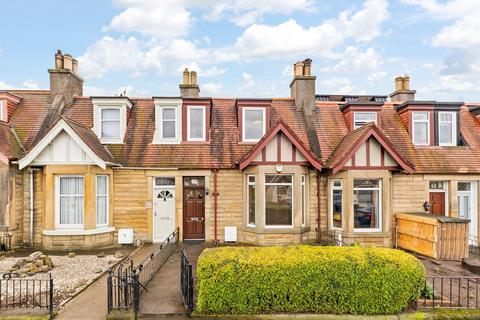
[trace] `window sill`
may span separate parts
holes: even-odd
[[[274,228],[270,227],[258,228],[251,226],[247,225],[242,227],[242,231],[251,232],[258,234],[295,234],[304,233],[310,231],[310,227],[300,227],[302,228],[294,227],[278,227]]]
[[[114,232],[116,228],[112,227],[98,227],[100,228],[84,230],[86,229],[62,229],[48,230],[44,230],[43,229],[42,234],[48,236],[65,236],[72,235],[70,236],[81,235],[93,235],[105,233]]]

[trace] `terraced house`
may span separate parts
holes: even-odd
[[[28,244],[49,249],[97,247],[138,240],[160,242],[178,226],[182,240],[234,241],[258,244],[289,244],[313,241],[321,229],[338,230],[344,241],[393,246],[395,239],[395,214],[405,212],[424,212],[424,202],[430,202],[430,215],[471,218],[469,234],[475,237],[478,232],[478,216],[480,163],[480,106],[432,101],[415,101],[415,91],[409,89],[409,77],[398,77],[395,81],[395,91],[389,96],[346,96],[315,94],[315,76],[311,75],[311,59],[295,63],[290,97],[270,99],[230,99],[201,97],[196,72],[185,70],[178,97],[151,97],[137,98],[122,96],[96,97],[83,96],[83,81],[77,72],[78,64],[70,55],[56,52],[54,69],[50,69],[50,90],[6,90],[0,92],[0,183],[3,191],[0,195],[0,224],[7,226],[16,245]]]

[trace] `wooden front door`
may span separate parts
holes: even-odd
[[[205,240],[205,188],[204,177],[185,177],[183,187],[183,240]]]
[[[430,192],[429,198],[429,202],[431,203],[430,213],[436,215],[445,216],[445,192]]]

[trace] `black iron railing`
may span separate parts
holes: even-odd
[[[343,240],[343,235],[341,230],[325,229],[319,229],[321,230],[317,230],[317,242],[319,245],[326,246],[347,246],[350,244],[345,243]]]
[[[480,255],[480,251],[479,240],[477,236],[474,236],[470,235],[468,240],[469,248],[469,253],[471,254]]]
[[[9,227],[4,226],[0,226],[0,252],[5,251],[9,251],[12,249],[11,246],[11,241],[12,235],[9,233],[8,228]]]
[[[438,308],[451,308],[478,309],[480,306],[480,277],[468,277],[446,276],[427,276],[420,300],[418,302],[417,307],[429,309]]]
[[[193,292],[194,288],[193,275],[192,265],[189,261],[184,248],[182,248],[181,253],[181,291],[185,307],[188,313],[192,313],[194,306],[194,297]]]
[[[41,279],[35,279],[13,278],[17,274],[7,273],[2,273],[0,281],[0,310],[9,309],[47,309],[51,319],[53,319],[54,312],[54,287],[52,275],[50,273],[47,278]]]
[[[156,273],[167,260],[178,244],[179,229],[178,228],[159,245],[155,247],[154,251],[141,262],[135,265],[132,259],[128,258],[116,267],[109,270],[107,281],[107,301],[109,314],[113,309],[133,309],[136,315],[138,313],[140,305],[140,299],[142,292],[146,290],[146,286]]]

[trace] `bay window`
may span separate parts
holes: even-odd
[[[82,227],[84,222],[84,179],[80,176],[56,176],[56,221],[57,227]]]
[[[332,185],[332,198],[331,196],[332,202],[332,228],[342,228],[343,208],[343,189],[342,180],[333,180]]]
[[[260,140],[264,136],[266,128],[266,115],[265,108],[252,108],[242,107],[242,116],[243,120],[242,125],[242,132],[243,134],[242,141],[247,142],[256,142]]]
[[[189,106],[187,110],[187,133],[188,141],[206,141],[206,112],[205,107],[201,106]]]
[[[108,224],[108,211],[109,206],[108,191],[108,176],[104,175],[100,175],[96,177],[96,222],[97,226],[104,226]]]
[[[430,145],[430,121],[429,116],[430,116],[429,112],[412,112],[412,127],[413,133],[412,131],[413,141],[414,145]]]
[[[377,123],[377,113],[375,112],[354,112],[354,129],[356,129],[361,127],[367,124],[372,122]]]
[[[353,181],[354,199],[354,231],[380,231],[381,227],[381,199],[380,201],[381,193],[381,181],[377,179],[356,179]]]
[[[293,200],[292,196],[293,192],[293,175],[275,174],[267,174],[265,177],[265,225],[270,227],[274,226],[285,227],[293,226]]]
[[[438,112],[438,128],[439,146],[454,146],[457,144],[456,141],[457,130],[456,121],[456,112]]]
[[[247,187],[248,189],[247,194],[248,214],[247,221],[248,219],[247,224],[250,225],[254,226],[255,224],[255,176],[253,175],[248,175],[247,178]]]
[[[121,126],[120,113],[120,109],[116,108],[102,108],[101,111],[101,120],[100,118],[101,126],[101,139],[121,139],[121,132],[120,128]]]

